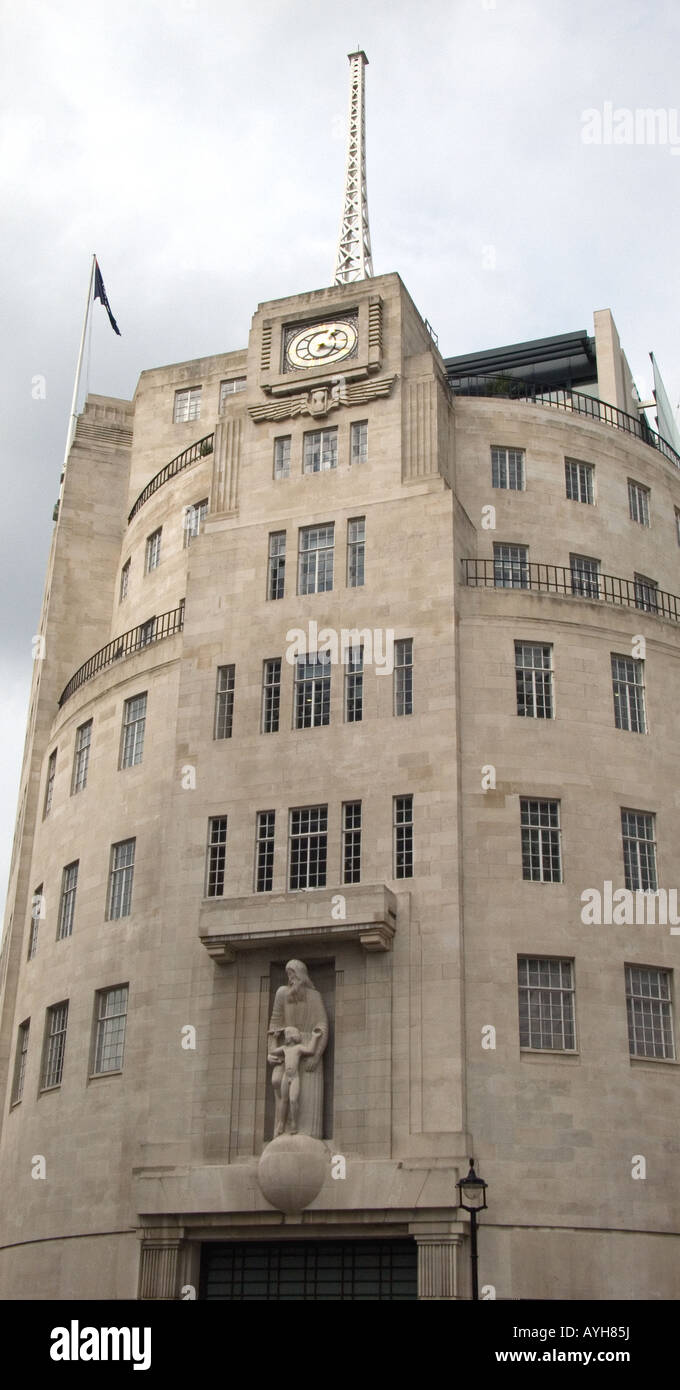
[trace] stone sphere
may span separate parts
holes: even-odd
[[[329,1165],[329,1156],[325,1145],[319,1140],[304,1134],[283,1134],[272,1140],[264,1149],[258,1163],[258,1182],[263,1195],[277,1210],[291,1214],[298,1213],[314,1200],[322,1188]]]

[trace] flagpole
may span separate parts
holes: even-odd
[[[61,480],[63,484],[68,457],[75,433],[77,421],[77,403],[85,344],[88,319],[92,300],[92,295],[96,261],[96,254],[93,253],[89,282],[86,306],[81,336],[70,416],[69,421]]]

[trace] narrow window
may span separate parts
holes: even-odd
[[[413,714],[413,638],[395,640],[394,647],[394,713],[396,717]]]
[[[330,721],[331,668],[329,652],[324,652],[296,658],[295,672],[294,727],[300,729],[328,725]]]
[[[120,766],[121,770],[141,763],[143,755],[147,706],[147,694],[146,692],[127,700],[124,704],[121,743],[121,755]]]
[[[656,891],[658,886],[657,877],[655,823],[654,814],[634,810],[622,809],[621,813],[625,878],[625,887],[630,890]]]
[[[347,583],[349,587],[360,587],[364,585],[365,579],[365,518],[361,517],[348,520],[347,559]]]
[[[600,563],[599,559],[582,555],[570,554],[570,560],[572,593],[577,596],[589,599],[600,599]]]
[[[588,463],[566,458],[565,466],[566,498],[570,500],[590,505],[594,504],[594,467]]]
[[[184,511],[183,540],[184,549],[189,546],[193,538],[199,534],[203,523],[208,513],[209,498],[205,498],[186,507]]]
[[[492,469],[492,487],[496,488],[514,490],[524,490],[524,451],[512,448],[498,447],[492,447],[491,451]]]
[[[268,892],[273,890],[273,875],[275,836],[275,812],[271,810],[257,813],[256,847],[255,892]]]
[[[112,845],[107,915],[107,920],[115,920],[128,916],[131,912],[132,894],[134,873],[135,839],[124,841]]]
[[[86,786],[88,770],[92,728],[93,721],[90,720],[77,728],[75,742],[71,793],[76,794]]]
[[[618,729],[642,733],[646,733],[646,723],[643,666],[642,660],[636,660],[621,654],[611,653],[611,659],[615,724]]]
[[[302,889],[324,887],[326,883],[327,839],[327,805],[290,810],[289,885],[291,891]]]
[[[650,510],[649,506],[650,490],[629,478],[628,483],[629,509],[630,515],[632,520],[646,527],[650,526]]]
[[[28,960],[34,959],[37,951],[40,920],[44,920],[45,914],[44,884],[40,884],[35,890],[32,898],[31,909],[31,924],[29,933]]]
[[[128,1001],[128,984],[96,992],[97,1007],[96,1030],[94,1049],[93,1074],[97,1075],[122,1070]]]
[[[224,739],[232,737],[235,684],[235,665],[218,666],[215,706],[214,739]]]
[[[413,795],[393,797],[394,876],[398,879],[413,877]]]
[[[156,634],[156,619],[155,616],[139,626],[139,647],[143,647],[154,641]]]
[[[62,1080],[68,1018],[68,1001],[64,1001],[47,1008],[46,1016],[45,1042],[41,1075],[41,1090],[46,1090],[60,1085]]]
[[[494,543],[494,583],[495,587],[518,588],[529,588],[528,546],[503,543]]]
[[[219,897],[224,895],[224,886],[226,859],[227,825],[227,816],[209,818],[209,825],[205,893],[206,897]]]
[[[129,589],[129,582],[131,563],[129,558],[123,566],[121,570],[120,580],[119,601],[122,602],[127,596]]]
[[[64,868],[62,878],[62,886],[57,931],[57,941],[71,936],[73,928],[79,865],[79,861],[75,861]]]
[[[680,546],[680,508],[676,507],[674,512],[675,516],[676,540]]]
[[[182,390],[176,392],[174,402],[174,423],[181,423],[200,418],[201,392],[201,386]]]
[[[298,593],[302,594],[331,591],[333,587],[334,533],[334,523],[324,525],[301,528],[299,535]]]
[[[270,601],[280,599],[284,597],[285,570],[286,531],[270,533],[269,542],[268,577],[267,596]]]
[[[281,685],[281,657],[265,660],[263,665],[262,714],[262,733],[268,733],[278,732],[279,728]]]
[[[221,412],[224,405],[231,396],[240,392],[245,391],[247,384],[247,378],[243,376],[233,378],[225,380],[220,384],[219,408]]]
[[[634,576],[635,596],[635,607],[646,612],[657,612],[659,608],[658,597],[658,585],[655,580],[636,572]]]
[[[345,675],[344,679],[345,689],[345,722],[361,722],[363,712],[363,645],[352,645],[344,651]]]
[[[551,646],[515,642],[515,655],[517,710],[518,716],[537,718],[553,718],[553,675],[551,667]]]
[[[12,1103],[15,1104],[21,1101],[23,1094],[30,1029],[30,1018],[19,1024],[16,1047],[12,1091]]]
[[[162,528],[157,528],[154,532],[149,535],[146,541],[145,562],[145,572],[148,573],[159,566],[160,558]]]
[[[521,829],[523,876],[525,880],[545,882],[562,882],[560,828],[560,801],[529,798],[521,798]]]
[[[337,428],[320,430],[304,433],[303,444],[303,470],[305,474],[334,469],[337,467],[337,447],[338,433]]]
[[[360,882],[361,874],[361,842],[362,820],[362,805],[360,801],[343,803],[342,857],[343,873],[343,883],[347,884]]]
[[[629,1048],[631,1056],[671,1059],[675,1057],[672,1015],[671,972],[663,969],[627,965],[625,969]]]
[[[520,1047],[544,1050],[575,1051],[574,993],[572,961],[563,959],[519,957],[518,972]]]
[[[274,439],[274,479],[277,480],[290,477],[291,459],[291,436],[282,436]]]
[[[55,748],[50,755],[48,761],[43,818],[49,814],[52,806],[54,786],[56,771],[57,748]]]
[[[367,462],[368,452],[367,454],[368,421],[363,419],[362,421],[353,422],[351,426],[351,443],[350,460],[351,464],[363,463]]]

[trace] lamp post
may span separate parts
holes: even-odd
[[[487,1183],[477,1176],[474,1170],[474,1159],[470,1158],[470,1167],[467,1176],[458,1180],[456,1184],[459,1196],[459,1206],[470,1213],[472,1300],[479,1300],[478,1283],[477,1221],[477,1212],[487,1208],[486,1195]]]

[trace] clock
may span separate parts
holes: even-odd
[[[339,361],[356,354],[358,342],[357,324],[350,319],[328,320],[288,331],[285,349],[285,368],[290,369],[305,369]]]

